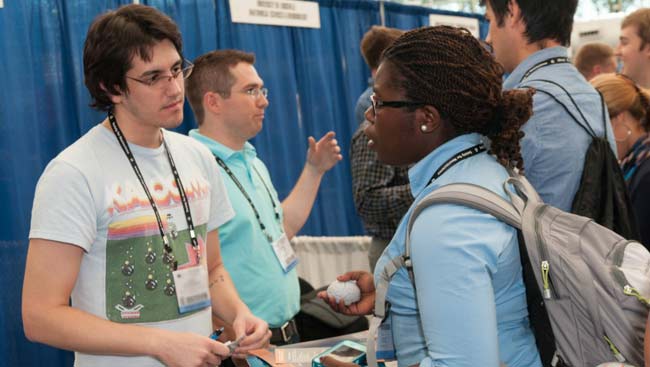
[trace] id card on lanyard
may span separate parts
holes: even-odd
[[[121,147],[133,169],[147,197],[154,212],[160,234],[162,238],[164,256],[168,259],[169,268],[174,280],[174,287],[169,289],[176,294],[180,314],[204,308],[210,306],[210,300],[207,269],[201,261],[202,249],[197,240],[189,204],[183,185],[165,139],[161,136],[163,146],[178,189],[188,227],[192,247],[196,256],[196,266],[178,270],[178,263],[175,259],[168,237],[165,232],[159,211],[127,142],[112,112],[108,112],[108,117],[111,127]]]
[[[262,176],[254,165],[251,165],[264,186],[274,210],[275,218],[280,228],[281,234],[280,238],[274,241],[272,236],[263,222],[259,213],[253,201],[239,180],[225,162],[220,157],[215,156],[217,163],[222,167],[245,198],[249,204],[255,216],[261,231],[264,235],[266,239],[270,244],[276,257],[285,273],[289,272],[298,264],[298,259],[284,231],[279,210],[277,205],[269,188],[265,182]]]

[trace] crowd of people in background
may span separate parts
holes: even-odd
[[[184,59],[180,30],[168,16],[147,5],[126,5],[97,17],[89,28],[84,45],[84,79],[95,108],[106,113],[106,118],[52,160],[39,179],[34,200],[22,301],[25,333],[30,340],[75,352],[75,366],[258,366],[251,350],[301,341],[300,305],[301,287],[295,267],[298,260],[289,242],[300,230],[309,216],[323,176],[344,158],[334,132],[306,139],[307,155],[303,170],[288,197],[280,199],[268,169],[250,141],[262,130],[269,93],[255,67],[255,54],[237,50],[215,50],[191,60]],[[391,261],[405,251],[407,223],[416,204],[431,191],[451,183],[473,183],[511,200],[503,184],[513,169],[524,174],[544,202],[568,212],[572,210],[593,136],[584,132],[586,128],[602,139],[618,158],[643,244],[650,245],[650,123],[650,9],[637,10],[623,19],[619,46],[595,43],[582,46],[571,61],[568,50],[577,0],[482,0],[488,25],[487,48],[465,29],[443,26],[406,30],[374,26],[361,38],[360,50],[371,73],[368,86],[356,103],[350,154],[354,202],[371,242],[368,258],[372,272],[349,272],[338,279],[357,281],[362,300],[347,306],[322,293],[318,295],[336,311],[353,316],[373,313],[376,281]],[[422,210],[410,232],[414,281],[404,269],[397,272],[386,295],[391,307],[385,320],[399,366],[548,366],[553,356],[539,352],[529,321],[517,230],[488,214],[457,205],[441,204]],[[186,95],[198,125],[187,137],[168,130],[181,124]],[[323,361],[327,367],[350,366],[332,359]]]

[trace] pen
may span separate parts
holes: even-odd
[[[220,335],[224,332],[224,327],[221,327],[213,332],[210,336],[211,339],[216,340],[217,340]]]

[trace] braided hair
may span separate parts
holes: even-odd
[[[474,36],[466,29],[444,26],[418,28],[408,32],[396,40],[394,44],[383,53],[383,60],[392,63],[401,78],[395,82],[403,89],[408,99],[424,103],[435,107],[443,120],[451,124],[457,134],[479,133],[491,139],[490,153],[494,155],[501,164],[507,167],[516,167],[523,171],[523,161],[521,155],[519,141],[524,135],[519,129],[532,115],[532,90],[516,90],[502,91],[502,81],[503,69]]]

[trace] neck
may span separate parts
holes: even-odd
[[[517,48],[518,51],[516,55],[517,58],[516,62],[515,67],[520,64],[526,59],[535,53],[541,50],[554,47],[561,46],[559,42],[552,40],[547,39],[533,43],[526,43],[520,47]]]
[[[162,138],[161,129],[156,126],[139,123],[133,120],[128,114],[124,113],[119,109],[115,109],[113,113],[117,123],[123,135],[128,142],[133,144],[147,148],[158,148],[162,143]],[[107,117],[102,124],[112,132],[113,131]]]
[[[218,124],[205,121],[199,126],[198,130],[200,134],[220,143],[221,144],[235,151],[243,150],[246,141],[233,136],[222,129],[218,128]]]
[[[650,88],[650,73],[649,73],[645,72],[647,73],[642,73],[635,81],[638,85],[644,88]]]

